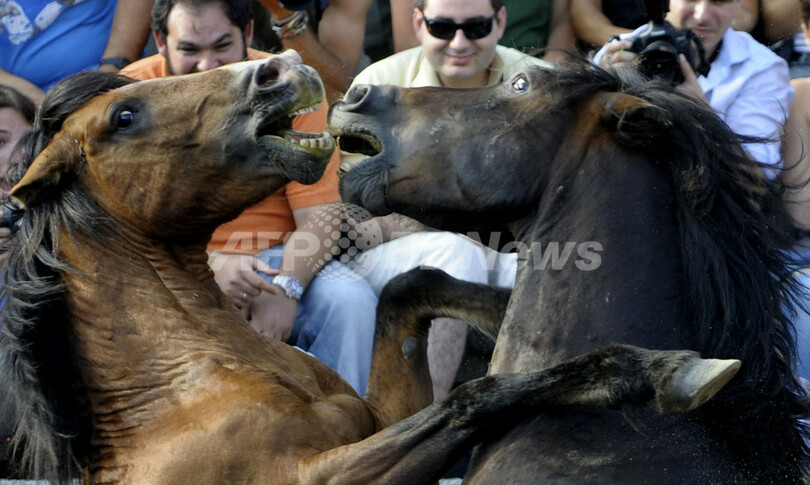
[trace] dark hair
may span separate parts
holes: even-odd
[[[810,0],[801,0],[801,13],[802,21],[805,25],[810,24]]]
[[[503,0],[490,0],[491,5],[496,13],[504,6]],[[415,0],[414,3],[415,8],[422,10],[424,9],[427,2],[427,0]]]
[[[211,3],[219,3],[222,7],[231,23],[235,25],[244,33],[248,24],[253,18],[249,0],[155,0],[152,10],[152,18],[151,29],[165,39],[168,34],[168,17],[175,5],[180,4],[188,5],[196,9]]]
[[[12,87],[0,84],[0,108],[10,108],[18,111],[29,123],[33,125],[36,113],[36,106],[33,101]]]

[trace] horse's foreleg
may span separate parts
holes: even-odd
[[[360,442],[317,454],[302,462],[299,470],[302,484],[361,483],[409,484],[432,483],[464,453],[478,442],[496,437],[528,418],[553,407],[575,405],[626,408],[645,405],[655,398],[661,411],[682,411],[697,406],[717,392],[736,372],[739,361],[718,361],[701,359],[692,351],[652,351],[626,346],[611,346],[590,353],[548,369],[532,373],[491,375],[462,384],[444,399]],[[684,395],[692,396],[690,405],[662,406],[673,395],[680,404]],[[689,383],[697,385],[685,392],[683,385]]]
[[[466,321],[493,338],[497,336],[511,291],[457,280],[440,270],[418,268],[405,273],[391,280],[381,294],[377,312],[377,320],[373,359],[366,398],[371,408],[375,411],[380,427],[388,426],[424,408],[433,402],[432,383],[427,361],[427,337],[432,319],[439,317],[447,317]]]

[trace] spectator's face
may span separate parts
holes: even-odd
[[[670,0],[670,11],[666,17],[676,28],[691,29],[700,38],[708,58],[715,53],[723,36],[730,26],[734,17],[740,9],[740,0]]]
[[[436,71],[444,86],[451,87],[467,87],[486,85],[488,70],[494,59],[496,45],[502,36],[506,21],[506,12],[503,7],[496,15],[489,0],[427,0],[423,13],[415,9],[413,21],[417,36],[421,43],[425,56]],[[435,33],[431,34],[425,19],[433,21],[449,21],[461,24],[470,21],[492,22],[492,29],[487,36],[477,39],[469,39],[462,29],[455,30],[449,40],[436,37]]]
[[[243,34],[237,26],[231,23],[219,2],[209,2],[197,8],[183,3],[176,4],[169,14],[167,21],[168,34],[164,40],[160,35],[155,36],[158,50],[167,60],[169,73],[176,75],[206,71],[223,65],[245,60],[247,56],[246,46],[251,42],[253,25],[251,20]]]
[[[4,176],[10,164],[12,154],[17,143],[22,137],[26,133],[31,130],[31,126],[28,122],[17,110],[8,107],[0,108],[0,177]]]

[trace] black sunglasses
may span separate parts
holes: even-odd
[[[497,13],[487,17],[478,17],[467,20],[460,24],[450,20],[442,19],[429,19],[424,16],[424,12],[420,10],[429,33],[434,37],[444,40],[452,40],[455,36],[457,30],[461,29],[467,39],[472,40],[480,39],[487,36],[491,33],[493,26],[493,22],[497,17]]]

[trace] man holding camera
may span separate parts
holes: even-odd
[[[675,35],[682,34],[677,29],[690,29],[702,43],[709,69],[705,75],[695,73],[707,70],[697,61],[694,68],[683,53],[678,54],[677,61],[684,77],[678,87],[707,102],[732,130],[739,134],[774,139],[772,143],[746,144],[745,149],[755,160],[773,167],[765,170],[770,178],[776,177],[781,167],[780,145],[779,140],[793,96],[788,67],[786,62],[746,33],[736,31],[730,28],[733,19],[741,7],[741,0],[670,0],[666,20],[672,25]],[[594,62],[604,67],[618,68],[623,65],[644,63],[638,54],[640,46],[632,42],[656,26],[646,25],[629,34],[622,34],[619,39],[606,43],[594,58]],[[666,0],[646,1],[648,13],[661,2]]]

